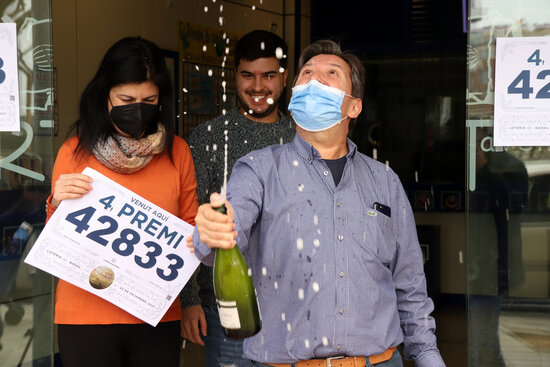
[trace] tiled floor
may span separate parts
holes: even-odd
[[[3,325],[3,333],[0,339],[0,343],[3,347],[0,351],[0,366],[7,367],[17,366],[24,354],[23,362],[30,362],[32,359],[32,342],[28,343],[30,338],[29,331],[32,327],[32,312],[31,305],[22,305],[25,311],[23,316],[17,324],[11,325],[5,321],[5,316],[8,309],[7,304],[0,304],[0,318]],[[28,348],[26,352],[24,351],[28,344]]]
[[[520,367],[545,367],[550,366],[550,313],[534,312],[513,312],[507,311],[501,313],[500,322],[499,333],[502,353],[507,366]]]

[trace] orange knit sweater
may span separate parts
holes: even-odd
[[[167,152],[155,157],[147,166],[137,172],[125,175],[114,172],[104,166],[92,155],[84,159],[75,156],[74,151],[78,142],[77,137],[72,137],[63,144],[58,153],[53,170],[52,183],[52,194],[55,183],[61,174],[81,172],[85,167],[90,167],[183,220],[193,225],[198,206],[196,191],[195,172],[191,155],[188,145],[183,139],[175,136],[173,146],[173,163],[171,162]],[[60,324],[127,324],[144,323],[142,321],[104,299],[59,279],[56,292],[55,315],[54,322]],[[181,320],[181,311],[179,297],[174,302],[160,322]],[[50,196],[47,207],[47,220],[55,210],[50,204],[51,200]]]

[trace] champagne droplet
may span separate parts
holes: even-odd
[[[313,290],[317,293],[318,291],[319,293],[319,284],[316,282],[315,281],[312,285]]]
[[[296,242],[296,246],[298,250],[302,250],[303,248],[303,240],[302,238],[298,238]]]
[[[304,298],[304,291],[301,287],[298,291],[298,298],[301,300],[305,299]]]

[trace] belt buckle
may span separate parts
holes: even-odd
[[[339,356],[335,357],[330,357],[326,359],[326,366],[328,367],[332,367],[331,361],[332,362],[334,360],[343,359],[346,357],[344,356]]]

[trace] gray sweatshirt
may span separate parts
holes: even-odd
[[[199,204],[207,203],[211,193],[220,191],[224,181],[225,157],[224,146],[226,142],[225,137],[225,131],[227,131],[227,161],[228,181],[232,169],[236,161],[245,154],[275,144],[282,144],[291,142],[295,134],[295,126],[291,118],[279,112],[280,120],[276,123],[259,123],[246,118],[235,108],[223,115],[219,116],[196,127],[188,141],[195,165],[197,184],[197,192]],[[215,307],[216,303],[213,288],[213,268],[202,264],[201,263],[196,281],[199,287],[198,294],[192,281],[188,282],[181,294],[182,308],[200,304]]]

